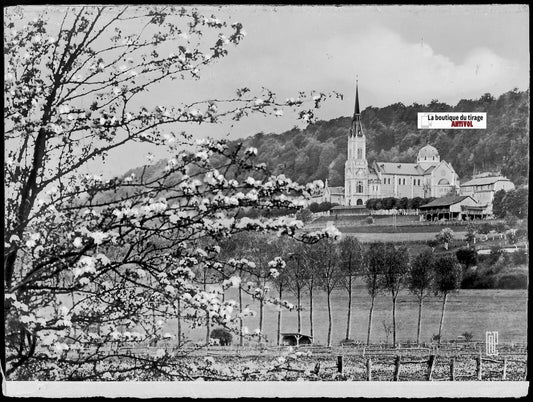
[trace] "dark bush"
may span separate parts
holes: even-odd
[[[528,279],[527,274],[523,273],[508,273],[510,274],[505,274],[499,277],[496,284],[496,288],[501,289],[528,289]]]
[[[467,268],[473,266],[477,264],[477,253],[474,249],[468,248],[462,248],[458,250],[457,249],[456,254],[457,260]]]
[[[527,264],[528,262],[528,255],[524,249],[520,249],[512,254],[512,263],[516,265]]]
[[[315,202],[314,202],[310,204],[308,208],[310,211],[314,213],[319,212],[319,204]]]
[[[227,346],[231,345],[233,337],[231,333],[227,329],[223,328],[216,328],[211,331],[210,337],[214,339],[219,339],[219,342],[221,346]]]
[[[438,246],[439,244],[440,243],[436,240],[429,240],[428,242],[427,240],[427,245],[430,247],[434,248]]]

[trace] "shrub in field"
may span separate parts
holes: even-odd
[[[528,277],[527,273],[523,272],[513,272],[511,273],[507,273],[499,276],[496,283],[496,287],[499,289],[528,289]]]
[[[477,251],[471,248],[462,248],[458,250],[457,249],[456,254],[457,260],[467,268],[476,265],[477,261]]]
[[[514,265],[527,264],[528,262],[528,255],[524,249],[520,249],[512,254],[512,261]]]
[[[366,218],[365,221],[368,224],[373,224],[374,222],[374,218],[371,216],[370,216]]]
[[[449,228],[443,228],[436,236],[436,240],[440,243],[442,243],[445,249],[448,250],[449,246],[449,244],[454,238],[454,232]]]
[[[213,339],[218,339],[221,346],[227,346],[231,345],[233,338],[232,333],[226,329],[224,328],[216,328],[211,331],[210,337]]]
[[[465,340],[466,341],[471,341],[473,338],[473,333],[471,332],[466,331],[461,334]]]

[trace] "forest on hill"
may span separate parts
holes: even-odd
[[[463,182],[471,178],[474,172],[491,171],[500,171],[517,185],[528,184],[529,144],[529,91],[519,91],[515,89],[496,98],[488,93],[475,100],[461,100],[454,106],[434,100],[427,105],[415,103],[409,106],[397,103],[381,108],[369,107],[362,111],[362,126],[367,139],[367,161],[390,162],[415,162],[418,150],[427,143],[436,147],[439,151],[441,158],[451,163]],[[341,117],[327,121],[318,121],[301,130],[297,128],[278,134],[258,133],[244,140],[244,145],[258,148],[258,162],[264,162],[277,174],[283,174],[300,183],[328,179],[331,186],[344,186],[344,166],[347,155],[347,137],[352,117]],[[417,129],[417,112],[487,112],[487,130],[453,130]]]

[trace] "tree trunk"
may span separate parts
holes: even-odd
[[[243,328],[243,321],[242,316],[239,319],[239,327],[240,331],[239,342],[239,346],[243,347],[243,332],[242,334]],[[239,298],[239,311],[242,315],[242,289],[240,282],[239,284],[239,292],[238,290]]]
[[[348,306],[347,321],[346,336],[346,340],[350,339],[351,325],[351,320],[352,300],[352,277],[353,276],[349,275],[348,292]]]
[[[419,299],[418,324],[417,327],[417,345],[421,344],[420,343],[421,327],[422,311],[423,299],[421,296]]]
[[[261,337],[263,333],[263,325],[264,303],[262,297],[260,300],[259,319],[259,331],[260,331],[258,339],[258,343],[261,343]]]
[[[327,342],[327,346],[330,347],[331,345],[332,322],[331,305],[331,291],[327,291],[327,296],[328,316],[328,329]]]
[[[301,290],[300,286],[298,286],[297,291],[297,314],[298,312],[297,321],[297,332],[300,333],[301,331]]]
[[[210,345],[209,344],[210,336],[210,317],[209,312],[206,311],[206,346]]]
[[[206,310],[206,346],[209,346],[210,332],[210,317],[209,312],[210,311]],[[203,289],[205,293],[206,291],[207,280],[206,275],[206,270],[204,267],[203,284]]]
[[[393,330],[393,346],[395,349],[397,344],[396,341],[396,296],[394,296],[392,300],[393,307],[392,308],[392,312]]]
[[[441,340],[441,336],[442,332],[443,322],[445,311],[446,302],[447,298],[447,293],[445,293],[443,299],[442,310],[440,322],[439,326],[439,330],[438,337],[439,335],[438,343],[440,346]]]
[[[313,337],[313,284],[311,281],[309,290],[310,302],[310,310],[309,314],[310,324],[310,336]]]
[[[375,297],[373,295],[371,298],[371,304],[369,314],[368,326],[367,337],[367,345],[371,344],[370,343],[371,328],[372,322],[372,316],[373,312],[374,304]]]
[[[181,337],[182,333],[181,328],[181,302],[178,296],[177,305],[177,315],[178,321],[177,325],[178,335],[177,339],[178,341],[178,348],[180,348],[182,343],[182,339]]]
[[[277,329],[277,346],[280,346],[281,340],[281,326],[282,314],[282,310],[281,306],[278,306],[278,310]],[[281,303],[282,295],[282,284],[280,284],[279,293],[279,297]]]

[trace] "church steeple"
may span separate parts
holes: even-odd
[[[359,118],[360,114],[359,104],[358,89],[358,81],[356,78],[356,91],[355,106],[353,119]]]
[[[360,109],[359,105],[358,86],[358,79],[356,79],[356,87],[355,104],[354,113],[350,130],[349,136],[352,137],[362,137],[364,136],[360,119]]]

